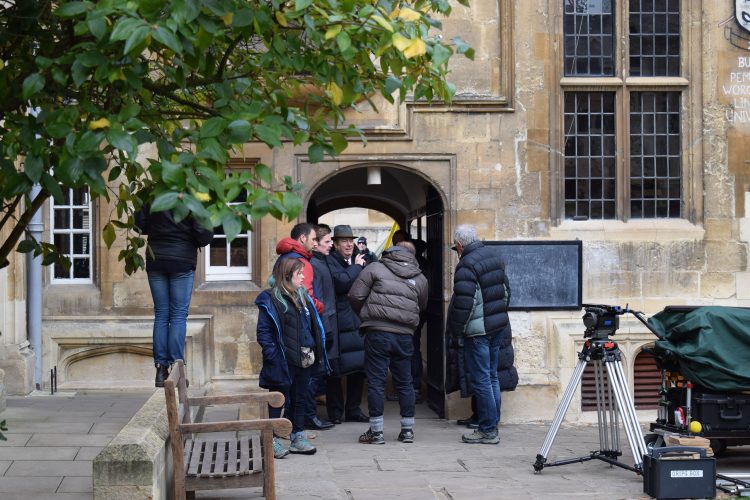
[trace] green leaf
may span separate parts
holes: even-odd
[[[126,152],[130,158],[134,159],[137,155],[138,149],[138,141],[130,134],[119,128],[110,128],[107,133],[107,140],[112,146]]]
[[[226,119],[219,117],[213,117],[203,123],[202,127],[200,129],[200,138],[209,138],[216,137],[221,134],[224,130],[226,126]]]
[[[322,146],[318,144],[312,144],[308,149],[308,156],[311,163],[318,163],[324,159],[324,150]]]
[[[179,193],[171,191],[166,192],[162,193],[156,197],[151,205],[150,210],[154,212],[169,210],[173,208],[177,205]]]
[[[22,86],[22,98],[24,101],[28,99],[35,94],[44,88],[45,83],[45,79],[41,74],[37,73],[32,73],[24,79]]]
[[[186,177],[185,170],[181,165],[175,164],[168,161],[162,161],[162,178],[167,185],[171,188],[181,190],[185,188]]]
[[[37,246],[35,240],[27,239],[20,242],[17,247],[17,251],[20,253],[27,253],[35,249]]]
[[[338,154],[344,151],[348,145],[347,141],[343,134],[337,133],[331,133],[331,141],[334,148],[337,154]]]
[[[138,18],[128,17],[120,17],[114,26],[110,38],[111,41],[123,41],[127,39],[133,31],[138,28],[146,26],[146,22]]]
[[[101,40],[106,33],[107,29],[107,23],[105,17],[100,17],[96,18],[87,20],[88,29],[97,40]]]
[[[340,51],[343,52],[347,51],[351,46],[351,39],[346,31],[340,31],[336,36],[336,41]]]
[[[154,39],[158,42],[168,47],[177,54],[182,54],[182,46],[178,38],[174,32],[163,27],[159,26],[152,33]]]
[[[447,47],[441,44],[436,44],[432,50],[432,62],[434,66],[440,66],[447,62],[452,54],[452,51]]]
[[[249,141],[252,135],[252,128],[250,124],[247,120],[235,120],[229,124],[228,128],[229,134],[229,140],[234,144],[241,144]]]
[[[275,147],[280,147],[281,145],[280,136],[281,138],[281,130],[279,126],[267,126],[262,124],[255,127],[255,134],[264,142],[270,146]]]
[[[111,222],[108,222],[104,227],[102,233],[103,239],[107,247],[108,248],[112,248],[111,247],[114,242],[116,238],[116,234],[115,229]]]
[[[39,182],[41,177],[44,165],[42,159],[38,157],[32,155],[28,155],[24,162],[24,172],[26,175],[32,182],[37,183]]]
[[[295,193],[291,192],[284,192],[282,198],[282,203],[285,209],[287,219],[292,220],[298,216],[302,209],[302,201],[299,196]]]
[[[51,194],[55,202],[61,204],[63,203],[64,199],[63,193],[57,180],[46,172],[43,172],[41,179],[41,184],[46,191]]]
[[[236,216],[230,214],[229,216],[225,217],[222,223],[223,229],[228,241],[232,241],[240,232],[242,228],[240,222]]]
[[[385,91],[387,94],[391,94],[402,87],[402,80],[392,75],[389,75],[386,80],[385,85]]]
[[[254,168],[256,176],[263,182],[269,185],[272,184],[273,179],[272,176],[272,171],[269,167],[261,163],[257,163]]]
[[[150,28],[147,26],[142,26],[135,29],[128,37],[125,44],[123,51],[124,54],[128,54],[132,51],[137,48],[146,41],[146,39],[150,36],[151,32]]]
[[[298,11],[305,9],[311,5],[312,5],[312,0],[295,0],[295,10]]]
[[[56,15],[63,18],[76,16],[87,11],[88,7],[91,4],[88,2],[76,1],[64,4],[54,11]]]

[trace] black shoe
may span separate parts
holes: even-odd
[[[311,419],[307,420],[305,424],[305,429],[320,430],[327,430],[333,428],[334,424],[331,422],[322,420],[316,416]]]
[[[341,417],[339,416],[333,416],[329,415],[328,420],[331,423],[335,425],[338,425],[342,423]]]
[[[359,442],[365,444],[385,444],[384,436],[382,431],[380,432],[374,432],[370,429],[369,429],[359,437]]]
[[[475,429],[478,428],[478,416],[473,414],[471,417],[465,419],[461,419],[457,420],[456,424],[459,425],[463,425],[467,427],[467,428],[471,428]]]
[[[365,423],[369,422],[369,417],[363,414],[364,413],[358,413],[360,414],[350,415],[346,416],[345,421],[348,422],[352,422]]]
[[[169,370],[167,366],[157,365],[156,366],[155,387],[164,387],[164,381],[168,378],[169,374]]]
[[[412,429],[402,429],[398,436],[398,441],[405,443],[413,443],[414,439],[414,434]]]

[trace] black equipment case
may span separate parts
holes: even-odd
[[[675,446],[673,447],[652,448],[648,455],[644,455],[643,470],[643,491],[650,496],[661,499],[696,498],[710,498],[715,497],[716,467],[715,459],[706,457],[706,452],[705,448],[693,447]]]

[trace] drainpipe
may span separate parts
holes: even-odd
[[[42,389],[42,259],[41,255],[35,257],[32,252],[27,254],[27,288],[26,292],[27,304],[27,327],[28,339],[35,354],[34,384],[37,390]],[[42,211],[40,208],[32,217],[28,227],[32,237],[38,241],[42,241],[43,229],[43,222]],[[32,201],[41,191],[41,187],[37,184],[32,187],[30,197]]]

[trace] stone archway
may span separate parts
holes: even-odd
[[[424,332],[422,359],[425,363],[423,382],[427,404],[442,417],[445,413],[444,368],[445,364],[444,351],[445,272],[448,261],[446,254],[450,222],[454,220],[449,209],[451,204],[453,161],[433,162],[394,160],[385,161],[377,158],[362,159],[342,165],[340,160],[324,166],[325,175],[309,175],[316,178],[301,181],[310,188],[305,201],[307,220],[314,223],[323,214],[342,208],[358,207],[376,210],[390,216],[405,228],[410,226],[413,220],[421,219],[419,237],[427,241],[428,269],[427,273],[430,284],[426,328]],[[368,184],[367,168],[376,167],[380,169],[381,184]],[[320,173],[319,165],[302,167],[298,172],[307,174]],[[440,171],[436,183],[431,171]],[[445,186],[440,185],[439,178],[444,180]]]

